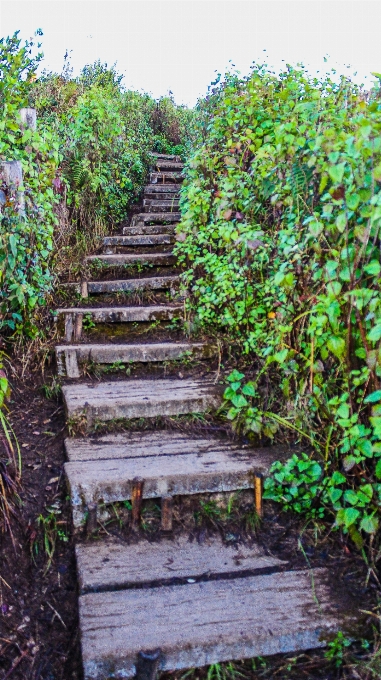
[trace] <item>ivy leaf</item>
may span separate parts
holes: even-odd
[[[345,162],[338,164],[330,167],[328,170],[329,175],[333,183],[338,184],[340,184],[343,178],[346,164]]]
[[[381,337],[381,323],[379,323],[371,329],[367,336],[367,339],[372,342],[377,342]]]
[[[364,399],[364,403],[372,403],[379,402],[381,399],[381,390],[376,390],[370,394]]]
[[[248,382],[248,383],[244,385],[242,389],[242,393],[248,396],[250,396],[254,397],[256,394],[256,392],[255,387],[253,382]]]
[[[371,275],[377,275],[380,273],[381,269],[381,265],[379,261],[377,260],[373,260],[363,267],[363,270],[367,273]]]
[[[244,396],[236,394],[231,400],[234,406],[239,409],[244,407],[248,405],[248,403]]]
[[[336,336],[330,336],[330,337],[327,342],[327,346],[330,351],[338,358],[342,357],[345,351],[345,342],[343,338]]]
[[[378,529],[379,524],[379,520],[375,517],[372,515],[364,515],[364,516],[360,524],[360,529],[361,529],[367,533],[372,534],[374,534]]]

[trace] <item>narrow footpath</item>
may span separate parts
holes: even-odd
[[[156,154],[156,166],[144,191],[143,213],[134,215],[121,234],[105,237],[103,252],[87,258],[86,269],[99,274],[70,285],[82,296],[81,306],[57,309],[65,335],[56,349],[57,367],[64,380],[63,393],[69,432],[85,434],[66,439],[66,469],[77,541],[76,553],[79,588],[80,633],[85,680],[126,679],[138,674],[139,679],[154,678],[157,671],[189,668],[225,661],[323,647],[324,636],[342,627],[342,614],[330,587],[330,577],[325,569],[290,570],[278,557],[266,555],[258,545],[229,545],[218,539],[190,542],[187,534],[172,533],[174,497],[237,491],[257,487],[256,505],[260,508],[260,481],[277,455],[271,448],[256,449],[218,437],[160,429],[160,418],[211,411],[221,404],[221,389],[213,375],[201,370],[190,378],[156,373],[153,366],[188,358],[207,364],[217,353],[212,343],[179,340],[175,329],[170,341],[151,342],[152,328],[182,317],[184,304],[178,293],[179,274],[171,248],[178,219],[178,193],[183,166],[177,157]],[[143,499],[156,499],[161,506],[162,540],[154,542],[143,538],[130,543],[97,531],[110,507],[123,502],[128,505],[130,525],[138,537]],[[138,419],[156,419],[156,429],[118,429],[118,424]],[[140,378],[126,376],[125,367],[137,363],[148,368]],[[97,380],[90,380],[90,370],[103,365]],[[103,369],[124,367],[124,378]],[[139,328],[147,329],[148,340],[137,334]]]

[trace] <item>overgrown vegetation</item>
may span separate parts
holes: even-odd
[[[97,248],[104,233],[126,218],[129,205],[139,199],[155,151],[184,155],[192,134],[194,113],[190,110],[176,105],[170,94],[156,102],[150,95],[125,90],[116,68],[100,62],[85,66],[78,77],[74,77],[66,54],[62,74],[43,72],[38,76],[38,68],[43,57],[38,40],[42,33],[39,29],[36,36],[23,44],[17,33],[0,41],[0,337],[10,350],[16,345],[25,347],[31,341],[41,349],[41,366],[48,355],[47,347],[53,326],[49,308],[53,304],[54,287],[58,280],[79,279],[83,268],[83,257]],[[18,447],[6,422],[6,398],[9,394],[8,379],[0,364],[0,419],[2,448],[0,464],[0,524],[7,527],[11,506],[6,498],[15,493],[17,478],[21,471]],[[23,123],[20,110],[34,107],[37,112],[37,129]],[[9,171],[15,161],[21,162],[23,183],[9,182]],[[9,472],[11,462],[16,477]]]
[[[225,394],[226,413],[236,430],[258,438],[290,435],[303,449],[285,464],[276,463],[264,495],[310,517],[330,518],[361,547],[367,534],[373,537],[379,526],[381,495],[381,297],[380,293],[381,159],[381,110],[379,86],[367,94],[347,78],[311,78],[303,68],[288,68],[277,77],[265,66],[255,66],[247,79],[232,75],[215,84],[206,101],[201,102],[200,144],[189,162],[182,197],[183,216],[178,235],[177,254],[188,267],[183,281],[191,288],[191,306],[197,322],[235,343],[243,372],[232,372]]]

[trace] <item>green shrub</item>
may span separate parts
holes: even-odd
[[[243,375],[225,393],[226,406],[233,421],[246,432],[273,437],[278,427],[309,443],[322,465],[322,478],[329,480],[336,471],[345,477],[347,487],[339,502],[327,496],[324,501],[335,515],[337,524],[374,533],[378,527],[381,469],[381,295],[380,232],[381,220],[381,108],[379,87],[367,94],[348,79],[312,78],[301,68],[290,68],[277,77],[264,66],[254,66],[248,79],[229,74],[223,83],[218,83],[200,107],[199,145],[189,162],[182,197],[182,220],[179,228],[177,254],[188,267],[183,278],[192,294],[190,303],[198,323],[218,331],[238,346],[240,355],[253,358],[255,366],[245,393]],[[292,473],[296,479],[300,471],[298,463]]]

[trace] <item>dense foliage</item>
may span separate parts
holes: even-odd
[[[57,276],[75,276],[80,269],[84,254],[94,249],[102,235],[125,217],[130,202],[138,199],[148,171],[152,151],[165,151],[183,154],[192,132],[192,111],[176,105],[170,95],[157,101],[148,95],[124,90],[121,83],[122,77],[115,69],[99,62],[84,67],[79,77],[74,79],[67,58],[61,75],[44,72],[37,78],[37,70],[42,56],[33,40],[22,44],[17,33],[12,37],[0,40],[0,164],[22,161],[25,208],[20,210],[20,186],[9,187],[2,174],[0,236],[0,329],[5,332],[33,337],[37,331],[33,318],[36,308],[45,302]],[[35,131],[21,124],[20,109],[31,106],[37,110],[38,125]]]
[[[265,495],[310,516],[325,516],[327,512],[361,545],[361,531],[373,534],[378,527],[381,498],[381,309],[380,279],[381,173],[381,107],[379,89],[366,94],[348,79],[312,78],[301,68],[288,68],[277,77],[264,66],[255,66],[246,80],[229,74],[201,104],[200,145],[189,162],[182,197],[182,220],[179,230],[177,252],[188,268],[183,279],[190,286],[195,322],[220,333],[238,348],[244,373],[232,372],[225,394],[227,414],[238,430],[269,439],[288,430],[305,448],[305,454],[295,454],[286,464],[276,463]]]

